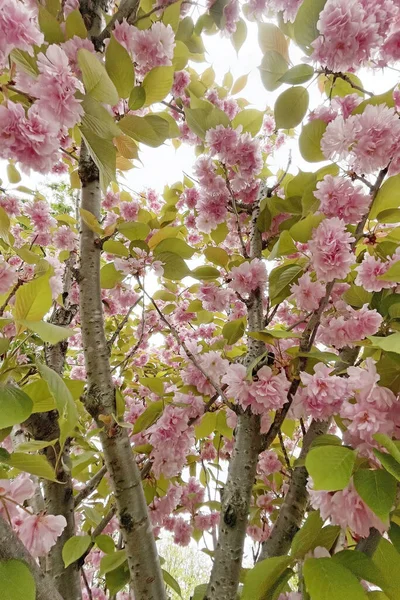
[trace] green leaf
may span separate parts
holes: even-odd
[[[135,76],[133,64],[127,51],[115,38],[112,34],[105,54],[105,67],[108,74],[118,93],[121,98],[127,98],[130,94],[135,82]]]
[[[344,300],[349,304],[354,307],[360,308],[365,304],[369,304],[372,298],[372,293],[367,291],[362,287],[352,284],[351,286],[343,295]]]
[[[395,548],[389,541],[382,537],[381,537],[377,547],[372,557],[373,562],[383,575],[386,581],[385,590],[385,594],[392,600],[398,600],[398,594],[400,587],[400,555]]]
[[[318,226],[325,216],[321,215],[322,214],[316,215],[311,213],[293,225],[289,230],[290,235],[295,241],[304,243],[308,242],[311,237],[313,230],[318,227]]]
[[[324,87],[326,95],[329,99],[336,96],[344,97],[350,94],[356,94],[364,98],[364,93],[361,91],[353,87],[350,82],[345,80],[341,77],[335,77],[331,75],[326,78]],[[362,82],[357,76],[352,73],[347,73],[343,74],[355,85],[362,87]]]
[[[11,385],[4,384],[0,384],[0,430],[23,422],[31,415],[33,407],[33,403],[30,397],[22,390]]]
[[[174,32],[176,32],[179,26],[182,0],[178,0],[169,5],[164,8],[162,16],[162,22],[166,25],[170,24]]]
[[[306,88],[300,86],[292,87],[282,93],[277,99],[275,103],[274,110],[275,119],[277,128],[290,129],[296,127],[303,119],[307,111],[309,103],[309,94]]]
[[[103,244],[103,248],[106,253],[124,257],[129,257],[129,251],[123,243],[118,241],[112,240],[108,240]]]
[[[157,255],[157,260],[161,261],[163,269],[163,277],[173,280],[180,280],[192,273],[182,257],[172,252],[162,252]]]
[[[74,330],[69,328],[57,326],[53,324],[42,321],[33,321],[23,320],[19,322],[29,329],[38,334],[43,341],[53,345],[58,343],[62,341],[75,334]]]
[[[64,41],[64,36],[59,23],[55,16],[53,16],[44,6],[40,5],[38,7],[38,18],[40,30],[43,32],[45,41],[49,44],[58,44]]]
[[[202,416],[199,424],[195,426],[195,434],[197,440],[201,439],[206,438],[212,434],[216,428],[217,418],[218,412],[207,412]]]
[[[268,258],[269,260],[273,260],[279,257],[295,253],[297,252],[297,249],[290,234],[286,229],[280,235],[278,240],[275,244]]]
[[[377,347],[388,352],[392,352],[395,353],[400,354],[400,332],[398,333],[392,334],[386,337],[372,336],[368,336],[367,339],[371,341],[373,347]]]
[[[349,483],[355,462],[356,456],[353,450],[340,446],[318,446],[310,450],[307,455],[305,463],[308,472],[313,480],[314,490],[320,490],[333,491],[340,490],[346,487]]]
[[[383,470],[378,470],[360,469],[354,474],[353,478],[356,491],[373,512],[383,521],[387,521],[389,517],[389,513],[395,501],[397,484],[394,478],[387,472]]]
[[[252,136],[256,136],[260,130],[263,122],[264,112],[254,109],[245,109],[240,111],[232,121],[232,128],[236,129],[240,124],[242,127],[244,132],[249,132]]]
[[[73,563],[79,559],[86,551],[89,547],[91,543],[91,535],[84,535],[82,536],[74,536],[68,539],[64,544],[62,551],[62,556],[64,563],[65,568],[66,568]]]
[[[227,252],[221,248],[210,246],[205,249],[204,252],[205,257],[211,262],[221,267],[226,267],[229,261],[229,256]]]
[[[182,594],[181,589],[178,582],[176,580],[172,575],[163,569],[162,570],[163,578],[165,583],[179,596],[182,598]]]
[[[15,296],[14,315],[16,320],[21,320],[37,321],[43,318],[46,313],[50,310],[52,303],[52,294],[49,282],[49,277],[46,275],[37,278],[21,286],[17,291]]]
[[[382,572],[380,570],[368,556],[362,552],[355,550],[344,550],[333,555],[333,560],[346,568],[359,578],[378,586],[384,590],[388,587],[388,583]]]
[[[164,392],[164,385],[161,379],[156,377],[139,377],[139,380],[142,385],[148,388],[153,392],[160,396],[163,396]]]
[[[151,426],[158,418],[162,414],[164,406],[164,401],[157,401],[155,402],[151,402],[144,412],[139,416],[134,425],[132,432],[134,434],[138,433]]]
[[[319,36],[319,32],[317,28],[317,23],[319,19],[319,16],[325,5],[326,0],[303,0],[298,11],[293,25],[294,37],[298,45],[307,51],[310,47],[311,43]]]
[[[74,10],[69,13],[66,19],[65,24],[66,39],[68,40],[76,36],[77,36],[83,39],[87,38],[88,34],[83,18],[79,10]]]
[[[119,128],[116,124],[113,118],[104,107],[102,104],[90,96],[86,96],[82,103],[85,113],[82,121],[82,125],[86,131],[89,130],[93,134],[103,139],[110,140],[121,135],[121,132]]]
[[[0,560],[0,587],[2,600],[35,600],[36,596],[36,584],[29,568],[24,562],[12,559],[10,560]]]
[[[214,267],[206,265],[197,267],[191,271],[191,276],[196,279],[203,281],[213,280],[220,277],[220,271]]]
[[[392,281],[396,283],[400,281],[400,261],[397,261],[389,267],[389,268],[383,275],[379,276],[378,275],[378,279],[386,281]]]
[[[115,545],[114,541],[110,536],[103,534],[102,534],[98,536],[94,540],[98,548],[107,554],[113,553],[115,550]]]
[[[247,26],[244,20],[240,18],[237,22],[236,27],[236,31],[230,36],[232,44],[237,53],[239,53],[239,51],[243,45],[246,39],[247,35]]]
[[[105,67],[101,64],[96,55],[85,49],[79,49],[77,53],[78,63],[82,73],[83,82],[87,93],[92,97],[97,100],[113,106],[118,103],[119,97],[117,89],[107,73]]]
[[[280,79],[281,82],[293,85],[298,85],[307,82],[312,77],[314,73],[314,68],[310,65],[304,64],[300,64],[293,67],[286,72]]]
[[[289,62],[288,45],[287,39],[279,27],[272,23],[258,23],[258,39],[259,45],[263,53],[264,54],[270,51],[278,53],[285,59],[286,63]]]
[[[25,51],[17,49],[14,49],[10,54],[10,58],[22,71],[35,78],[36,78],[39,73],[35,58],[29,54]]]
[[[130,582],[130,574],[128,564],[126,560],[117,568],[106,573],[105,577],[106,583],[107,588],[112,596],[114,596]]]
[[[141,117],[134,115],[126,115],[119,123],[120,129],[128,136],[151,147],[159,147],[169,136],[169,123],[164,119],[156,115],[148,115]]]
[[[19,183],[17,182],[21,181],[21,176],[18,170],[13,163],[9,163],[7,166],[7,176],[9,183],[14,184]]]
[[[131,241],[140,240],[145,240],[148,236],[150,232],[150,227],[146,223],[136,222],[123,222],[118,225],[118,231],[122,233],[124,237]]]
[[[126,550],[122,549],[117,551],[110,554],[107,554],[101,559],[100,564],[99,575],[101,576],[107,573],[116,569],[126,561]]]
[[[370,219],[376,219],[381,212],[390,209],[398,209],[400,204],[400,175],[396,175],[388,178],[379,190],[370,212]]]
[[[196,586],[193,593],[191,600],[204,600],[207,591],[208,585],[206,582],[205,584],[201,584]]]
[[[23,387],[23,390],[28,394],[31,399],[33,403],[33,408],[32,413],[45,412],[52,410],[56,408],[55,404],[54,399],[51,395],[46,382],[42,380],[37,380],[30,383]]]
[[[227,322],[223,327],[222,332],[223,337],[225,338],[228,345],[232,345],[236,343],[244,334],[246,325],[246,321],[243,317],[239,319],[236,319],[232,321]]]
[[[313,600],[367,600],[366,593],[356,577],[347,569],[330,558],[309,558],[304,562],[303,569],[303,574],[307,590]]]
[[[261,561],[247,573],[245,578],[241,600],[263,600],[269,597],[268,593],[284,572],[292,561],[291,557],[281,556],[266,559]]]
[[[116,150],[111,140],[108,140],[93,133],[91,129],[82,125],[80,131],[88,148],[90,154],[100,173],[100,184],[103,191],[106,190],[110,182],[116,180]]]
[[[38,371],[47,384],[50,392],[54,398],[59,415],[60,439],[60,445],[63,446],[66,440],[73,432],[79,420],[78,412],[72,395],[64,381],[54,370],[43,364],[36,362]]]
[[[161,252],[173,252],[178,255],[185,259],[190,259],[194,255],[195,249],[189,246],[184,240],[178,238],[170,239],[165,239],[155,246],[153,252],[154,256],[158,256]]]
[[[275,268],[271,271],[269,279],[269,292],[271,300],[274,304],[282,298],[283,299],[290,294],[290,287],[294,282],[295,284],[303,271],[301,266],[294,264],[290,264],[288,265],[283,265]]]
[[[154,68],[145,76],[142,84],[146,95],[145,106],[148,106],[154,103],[159,102],[165,98],[170,91],[172,87],[174,75],[174,67],[163,66]]]
[[[279,79],[287,72],[288,63],[282,55],[276,51],[268,50],[265,54],[259,68],[262,82],[267,91],[275,91],[282,83]]]
[[[294,536],[291,548],[291,556],[295,558],[300,558],[304,557],[306,553],[315,548],[317,545],[318,538],[321,532],[323,524],[323,520],[320,516],[318,511],[310,512],[305,522],[295,536]]]
[[[386,92],[382,94],[377,94],[372,97],[365,100],[358,105],[352,112],[353,115],[359,114],[363,113],[366,106],[371,105],[375,106],[377,105],[384,104],[389,107],[394,107],[395,104],[393,94],[394,88],[392,88]],[[354,87],[350,93],[355,93]]]
[[[378,433],[371,436],[376,440],[380,446],[384,447],[395,460],[400,463],[400,451],[398,447],[388,435],[380,433]]]
[[[11,225],[10,220],[5,210],[1,207],[0,208],[0,238],[2,239],[8,244],[10,240],[9,241],[10,225]]]
[[[21,452],[14,452],[6,456],[0,455],[0,462],[19,470],[55,482],[57,481],[53,468],[43,455],[38,455],[28,454]]]
[[[326,130],[327,125],[324,121],[316,119],[303,126],[299,138],[299,147],[302,158],[309,162],[318,162],[326,160],[321,149],[321,139]]]
[[[248,80],[248,74],[239,77],[235,82],[232,88],[230,93],[233,95],[237,94],[243,90],[247,84]]]
[[[121,282],[124,276],[120,271],[118,271],[113,263],[108,263],[101,268],[100,273],[100,284],[103,289],[113,289],[117,284],[117,283]]]
[[[146,94],[145,89],[141,86],[135,86],[132,90],[129,99],[128,103],[130,110],[137,110],[142,108],[145,103],[146,99]]]

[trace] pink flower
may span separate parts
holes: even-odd
[[[336,217],[323,220],[318,227],[314,231],[309,246],[312,258],[312,263],[318,278],[322,279],[327,282],[332,281],[336,278],[342,279],[346,277],[354,260],[354,257],[351,251],[351,243],[355,239],[346,231],[344,222]]]
[[[12,480],[0,479],[0,514],[6,519],[15,517],[19,514],[18,509],[15,503],[22,505],[26,500],[32,498],[35,493],[35,486],[31,479],[26,475],[21,475]]]
[[[258,381],[253,381],[251,388],[251,394],[254,399],[250,404],[252,412],[258,414],[262,414],[269,410],[279,410],[287,401],[287,393],[291,384],[287,379],[283,370],[278,374],[274,374],[269,366],[263,366],[257,373]]]
[[[0,206],[4,209],[8,216],[12,217],[20,215],[20,202],[18,198],[12,196],[6,195],[8,196],[0,196]]]
[[[335,159],[345,159],[357,173],[370,174],[387,166],[390,160],[398,154],[398,141],[400,134],[400,121],[393,108],[388,108],[385,104],[379,105],[367,105],[362,114],[350,116],[345,120],[341,116],[329,123],[321,141],[321,148],[326,158]],[[390,174],[398,172],[392,168]],[[393,164],[398,165],[396,159]]]
[[[272,450],[266,450],[259,455],[257,467],[257,473],[264,476],[268,476],[276,472],[279,472],[282,468],[282,464],[278,458],[277,454]]]
[[[370,528],[374,527],[383,534],[388,529],[388,523],[383,523],[363,501],[357,493],[352,482],[351,482],[348,487],[333,494],[327,492],[310,490],[310,499],[311,503],[314,508],[319,508],[322,519],[325,520],[329,518],[332,524],[338,525],[344,529],[348,527],[358,536],[365,537],[369,536]]]
[[[174,97],[179,97],[183,95],[186,87],[190,84],[190,74],[186,71],[176,71],[174,74],[174,79],[172,88],[171,92]]]
[[[41,46],[44,41],[44,36],[39,30],[35,13],[25,4],[16,0],[0,0],[0,67],[5,66],[12,50],[17,48],[33,55],[33,45]]]
[[[126,221],[136,221],[139,211],[139,205],[137,201],[125,202],[125,201],[120,203],[120,214],[122,218]]]
[[[300,377],[304,386],[296,395],[293,408],[295,414],[300,412],[302,416],[310,416],[314,419],[319,420],[325,420],[331,416],[338,413],[342,404],[348,393],[348,388],[346,380],[340,376],[331,375],[332,369],[322,363],[318,363],[314,368],[314,376],[302,371]]]
[[[61,515],[56,516],[52,515],[42,515],[23,516],[22,522],[18,529],[18,535],[32,556],[37,557],[46,555],[55,543],[57,539],[62,533],[67,524],[65,517]]]
[[[319,282],[312,282],[311,277],[309,273],[304,273],[299,279],[297,283],[291,286],[290,290],[296,302],[296,307],[302,310],[309,311],[313,311],[317,310],[321,299],[325,296],[325,286]]]
[[[356,267],[357,276],[355,280],[355,284],[362,287],[369,292],[378,292],[384,289],[388,289],[393,286],[393,282],[378,279],[379,276],[384,275],[391,265],[389,261],[384,262],[380,259],[365,253],[362,263]]]
[[[76,249],[77,245],[77,235],[73,232],[71,228],[65,225],[61,225],[54,233],[53,236],[53,242],[56,247],[61,250],[67,250],[72,251]]]
[[[57,221],[51,216],[50,211],[50,207],[48,203],[42,200],[37,200],[24,206],[26,212],[31,219],[36,233],[47,233],[49,229],[57,224]]]
[[[251,388],[251,382],[247,378],[247,372],[245,366],[238,363],[230,364],[225,375],[222,379],[222,383],[229,385],[226,391],[228,397],[233,398],[243,405],[247,405],[251,403],[253,399],[250,392]],[[234,412],[231,416],[234,421],[230,426],[237,426]]]
[[[14,286],[18,279],[18,275],[16,271],[0,256],[0,294],[5,294],[10,291],[13,286]]]
[[[231,298],[232,293],[231,290],[216,286],[213,282],[206,282],[201,285],[199,289],[198,296],[202,303],[205,310],[221,312],[226,310]]]
[[[254,259],[250,262],[243,262],[240,266],[231,268],[231,278],[230,287],[240,295],[245,296],[258,289],[264,290],[263,289],[267,281],[267,273],[265,265],[263,261],[259,259]]]
[[[115,38],[127,49],[137,66],[136,71],[142,76],[155,67],[164,66],[170,66],[172,63],[173,53],[175,45],[175,38],[174,33],[170,25],[165,25],[161,22],[157,21],[148,29],[144,30],[140,30],[123,20],[121,23],[116,23],[114,30]]]
[[[334,177],[330,175],[326,175],[322,181],[317,183],[317,191],[314,192],[314,196],[320,200],[319,210],[324,213],[327,217],[338,217],[343,220],[346,224],[354,223],[358,223],[367,212],[371,201],[370,197],[362,192],[361,186],[355,186],[349,181],[341,177]]]
[[[269,528],[265,523],[262,528],[256,525],[251,525],[247,527],[246,532],[253,541],[261,543],[268,539],[268,538],[270,534],[270,530]]]
[[[174,530],[174,543],[183,546],[188,546],[190,542],[192,531],[193,533],[193,527],[186,521],[182,517],[178,517],[180,518],[175,519]]]
[[[268,0],[268,7],[275,12],[283,12],[283,18],[284,22],[294,22],[297,12],[303,0]]]
[[[389,62],[390,61],[398,61],[400,58],[400,30],[398,30],[388,37],[388,38],[383,45],[381,49],[383,55],[385,60]]]
[[[68,58],[70,68],[77,74],[80,74],[80,71],[77,58],[78,49],[79,50],[83,48],[95,54],[95,49],[93,43],[89,39],[85,38],[81,38],[75,35],[64,43],[60,45]]]

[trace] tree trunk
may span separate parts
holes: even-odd
[[[235,434],[235,441],[233,453],[230,460],[227,481],[223,491],[218,543],[215,553],[212,571],[206,595],[204,600],[236,600],[243,554],[252,489],[254,482],[258,457],[261,447],[260,424],[260,416],[252,415],[248,408],[244,413],[238,415],[238,422]],[[248,309],[248,331],[257,331],[264,330],[262,294],[261,289],[257,289],[249,296]],[[251,231],[250,258],[261,258],[262,247],[261,240],[261,235],[257,227],[257,221],[259,214],[260,197],[252,213]],[[244,362],[245,366],[249,366],[253,360],[265,352],[265,344],[249,337],[248,349]]]
[[[141,476],[132,451],[127,430],[118,426],[113,417],[116,413],[115,400],[115,390],[111,375],[108,350],[104,327],[101,295],[100,274],[101,248],[96,234],[83,222],[81,223],[79,280],[80,294],[80,312],[83,346],[87,376],[87,391],[84,399],[85,407],[102,429],[100,436],[106,465],[115,497],[120,525],[127,555],[132,587],[136,600],[162,600],[166,598],[165,590],[154,538],[141,482]],[[100,220],[101,196],[98,171],[83,142],[81,149],[79,171],[82,186],[81,207],[88,211]]]

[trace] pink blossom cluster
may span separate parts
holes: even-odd
[[[224,98],[220,98],[216,89],[211,89],[207,95],[207,99],[213,104],[221,110],[225,112],[230,120],[233,120],[240,110],[240,108],[236,100],[232,98],[228,97]]]
[[[46,555],[59,537],[67,524],[63,515],[30,514],[29,510],[22,508],[24,502],[33,497],[35,490],[35,486],[28,476],[24,474],[12,480],[0,479],[0,514],[4,519],[9,520],[19,537],[33,557],[37,557]]]
[[[296,394],[292,408],[293,413],[298,417],[311,417],[316,420],[325,420],[334,415],[339,413],[341,407],[349,392],[347,382],[344,378],[332,374],[333,369],[321,363],[315,365],[313,375],[303,372],[300,375],[301,381],[304,387],[300,388]]]
[[[311,263],[316,272],[318,278],[328,282],[332,281],[337,278],[341,279],[346,277],[354,260],[354,256],[351,249],[351,243],[356,240],[350,233],[346,231],[345,224],[342,220],[337,217],[323,220],[320,224],[313,232],[311,241],[309,243],[309,249],[311,253]]]
[[[81,105],[81,101],[75,97],[75,93],[79,91],[83,92],[83,88],[77,78],[72,74],[67,55],[61,47],[55,44],[51,44],[46,50],[46,54],[40,53],[37,58],[37,63],[39,71],[39,75],[32,91],[38,99],[35,103],[39,113],[42,117],[57,124],[59,128],[65,127],[70,128],[74,127],[80,121],[84,111]]]
[[[195,173],[199,180],[201,189],[196,202],[196,210],[198,215],[195,219],[196,228],[200,231],[205,233],[209,233],[226,220],[227,210],[227,205],[229,198],[229,194],[227,189],[225,180],[219,175],[217,175],[215,166],[209,157],[200,157],[196,163],[195,168]]]
[[[267,281],[267,272],[265,264],[262,260],[256,258],[249,262],[244,262],[237,267],[233,267],[230,274],[231,279],[229,286],[236,292],[242,296],[246,296],[258,289],[263,291]]]
[[[0,295],[5,294],[10,291],[12,287],[16,284],[18,277],[16,270],[7,262],[6,262],[2,256],[0,256]]]
[[[245,409],[250,406],[253,413],[262,415],[267,411],[280,409],[287,401],[287,393],[291,384],[287,379],[285,374],[282,370],[276,375],[269,366],[264,366],[258,371],[256,380],[249,380],[247,376],[247,371],[244,365],[238,364],[231,364],[222,380],[228,386],[226,392],[228,397],[234,399]]]
[[[130,26],[125,19],[120,23],[115,23],[114,34],[116,39],[129,53],[136,66],[136,72],[142,77],[155,67],[168,66],[172,64],[173,53],[175,45],[175,38],[174,33],[170,25],[165,25],[161,22],[155,22],[149,29],[141,30],[131,25]]]
[[[371,201],[370,197],[362,192],[361,186],[355,186],[348,180],[342,177],[335,177],[331,175],[326,175],[322,181],[317,183],[317,191],[314,192],[314,196],[320,200],[319,210],[328,217],[337,217],[347,224],[358,223],[367,212]]]
[[[397,40],[399,5],[395,0],[377,0],[372,3],[367,0],[328,0],[319,17],[317,25],[320,35],[312,44],[314,51],[312,55],[313,60],[336,72],[352,70],[363,65],[375,55],[380,47],[384,61],[397,60],[400,56]],[[393,34],[384,43],[387,33]]]
[[[257,473],[264,478],[274,473],[281,471],[282,465],[275,451],[271,450],[267,450],[260,453],[258,460],[257,467]]]
[[[246,188],[261,171],[263,164],[259,142],[251,137],[249,133],[240,134],[237,130],[219,125],[216,128],[208,130],[206,134],[206,142],[210,149],[212,156],[216,156],[227,168],[236,168],[237,170],[231,179],[231,184],[233,191],[237,192]]]
[[[347,426],[347,434],[351,436],[354,445],[363,442],[374,444],[372,436],[376,433],[385,433],[390,435],[394,433],[395,422],[398,422],[396,397],[390,389],[377,385],[380,377],[377,373],[375,363],[370,357],[365,360],[365,367],[349,367],[347,371],[349,376],[347,382],[351,395],[357,402],[345,402],[342,406],[340,414]]]
[[[356,267],[357,276],[355,280],[355,284],[362,287],[369,292],[376,292],[393,287],[394,283],[393,282],[378,278],[384,275],[393,264],[400,260],[400,256],[397,252],[388,260],[384,262],[384,261],[369,254],[365,254],[362,263]]]
[[[149,437],[149,442],[153,447],[151,455],[153,461],[153,470],[157,477],[162,473],[167,477],[172,477],[177,475],[182,469],[186,461],[187,454],[195,443],[194,427],[188,425],[188,420],[197,418],[204,411],[204,404],[202,398],[197,396],[176,393],[174,399],[179,406],[168,405],[164,410],[157,422],[148,429]],[[181,407],[185,403],[188,407]]]
[[[388,528],[388,523],[383,523],[363,501],[356,491],[352,482],[344,489],[333,493],[324,491],[319,491],[309,490],[311,503],[314,508],[319,510],[323,520],[329,519],[333,525],[338,525],[344,529],[350,528],[353,533],[360,537],[367,537],[372,526],[382,533]]]
[[[215,388],[211,382],[219,384],[221,383],[223,377],[227,371],[229,364],[227,360],[222,358],[218,352],[214,351],[209,351],[211,352],[196,356],[199,364],[208,377],[206,377],[191,361],[181,373],[183,384],[195,386],[199,392],[205,395],[213,395],[215,392]]]
[[[389,174],[394,175],[400,171],[400,156],[398,140],[400,135],[400,120],[393,108],[389,108],[384,104],[379,105],[367,105],[362,113],[350,116],[345,120],[341,115],[329,123],[321,141],[321,147],[325,157],[334,160],[345,160],[356,173],[363,174],[372,174],[377,170],[386,167],[390,162]]]
[[[320,282],[311,280],[311,275],[307,272],[302,275],[297,282],[291,286],[290,290],[296,303],[296,307],[305,311],[314,311],[318,309],[320,301],[325,295],[326,290],[324,285]]]
[[[356,310],[349,306],[347,306],[336,316],[327,315],[322,318],[318,336],[318,340],[327,345],[333,346],[338,349],[348,346],[352,346],[354,342],[362,340],[369,335],[373,335],[378,331],[383,319],[381,315],[374,309],[370,310],[366,304],[361,308]]]
[[[201,285],[199,289],[198,296],[202,303],[205,310],[220,312],[226,310],[232,298],[232,291],[226,288],[218,287],[214,282],[206,282]]]
[[[26,113],[22,105],[9,101],[7,105],[0,105],[0,158],[11,159],[21,163],[25,168],[31,168],[42,173],[48,173],[58,160],[59,132],[59,125],[53,120],[48,120],[42,116],[37,105],[33,104]]]
[[[184,95],[186,87],[190,84],[191,79],[189,73],[186,71],[182,70],[180,71],[176,71],[174,74],[173,86],[172,87],[171,92],[174,98],[178,98]]]
[[[277,13],[282,13],[282,15],[284,22],[294,22],[298,10],[303,0],[250,0],[249,5],[249,9],[250,15],[254,15],[255,18],[259,19],[266,14],[268,14],[267,10],[271,10]]]
[[[43,33],[38,29],[37,17],[34,10],[26,3],[21,2],[17,0],[0,0],[0,68],[4,67],[12,50],[17,49],[24,51],[33,56],[33,50],[32,45],[41,46],[44,41]]]

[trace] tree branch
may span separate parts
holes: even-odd
[[[107,468],[104,466],[99,469],[99,470],[88,482],[84,488],[75,496],[74,501],[74,508],[76,509],[97,487],[103,478],[107,471]]]

